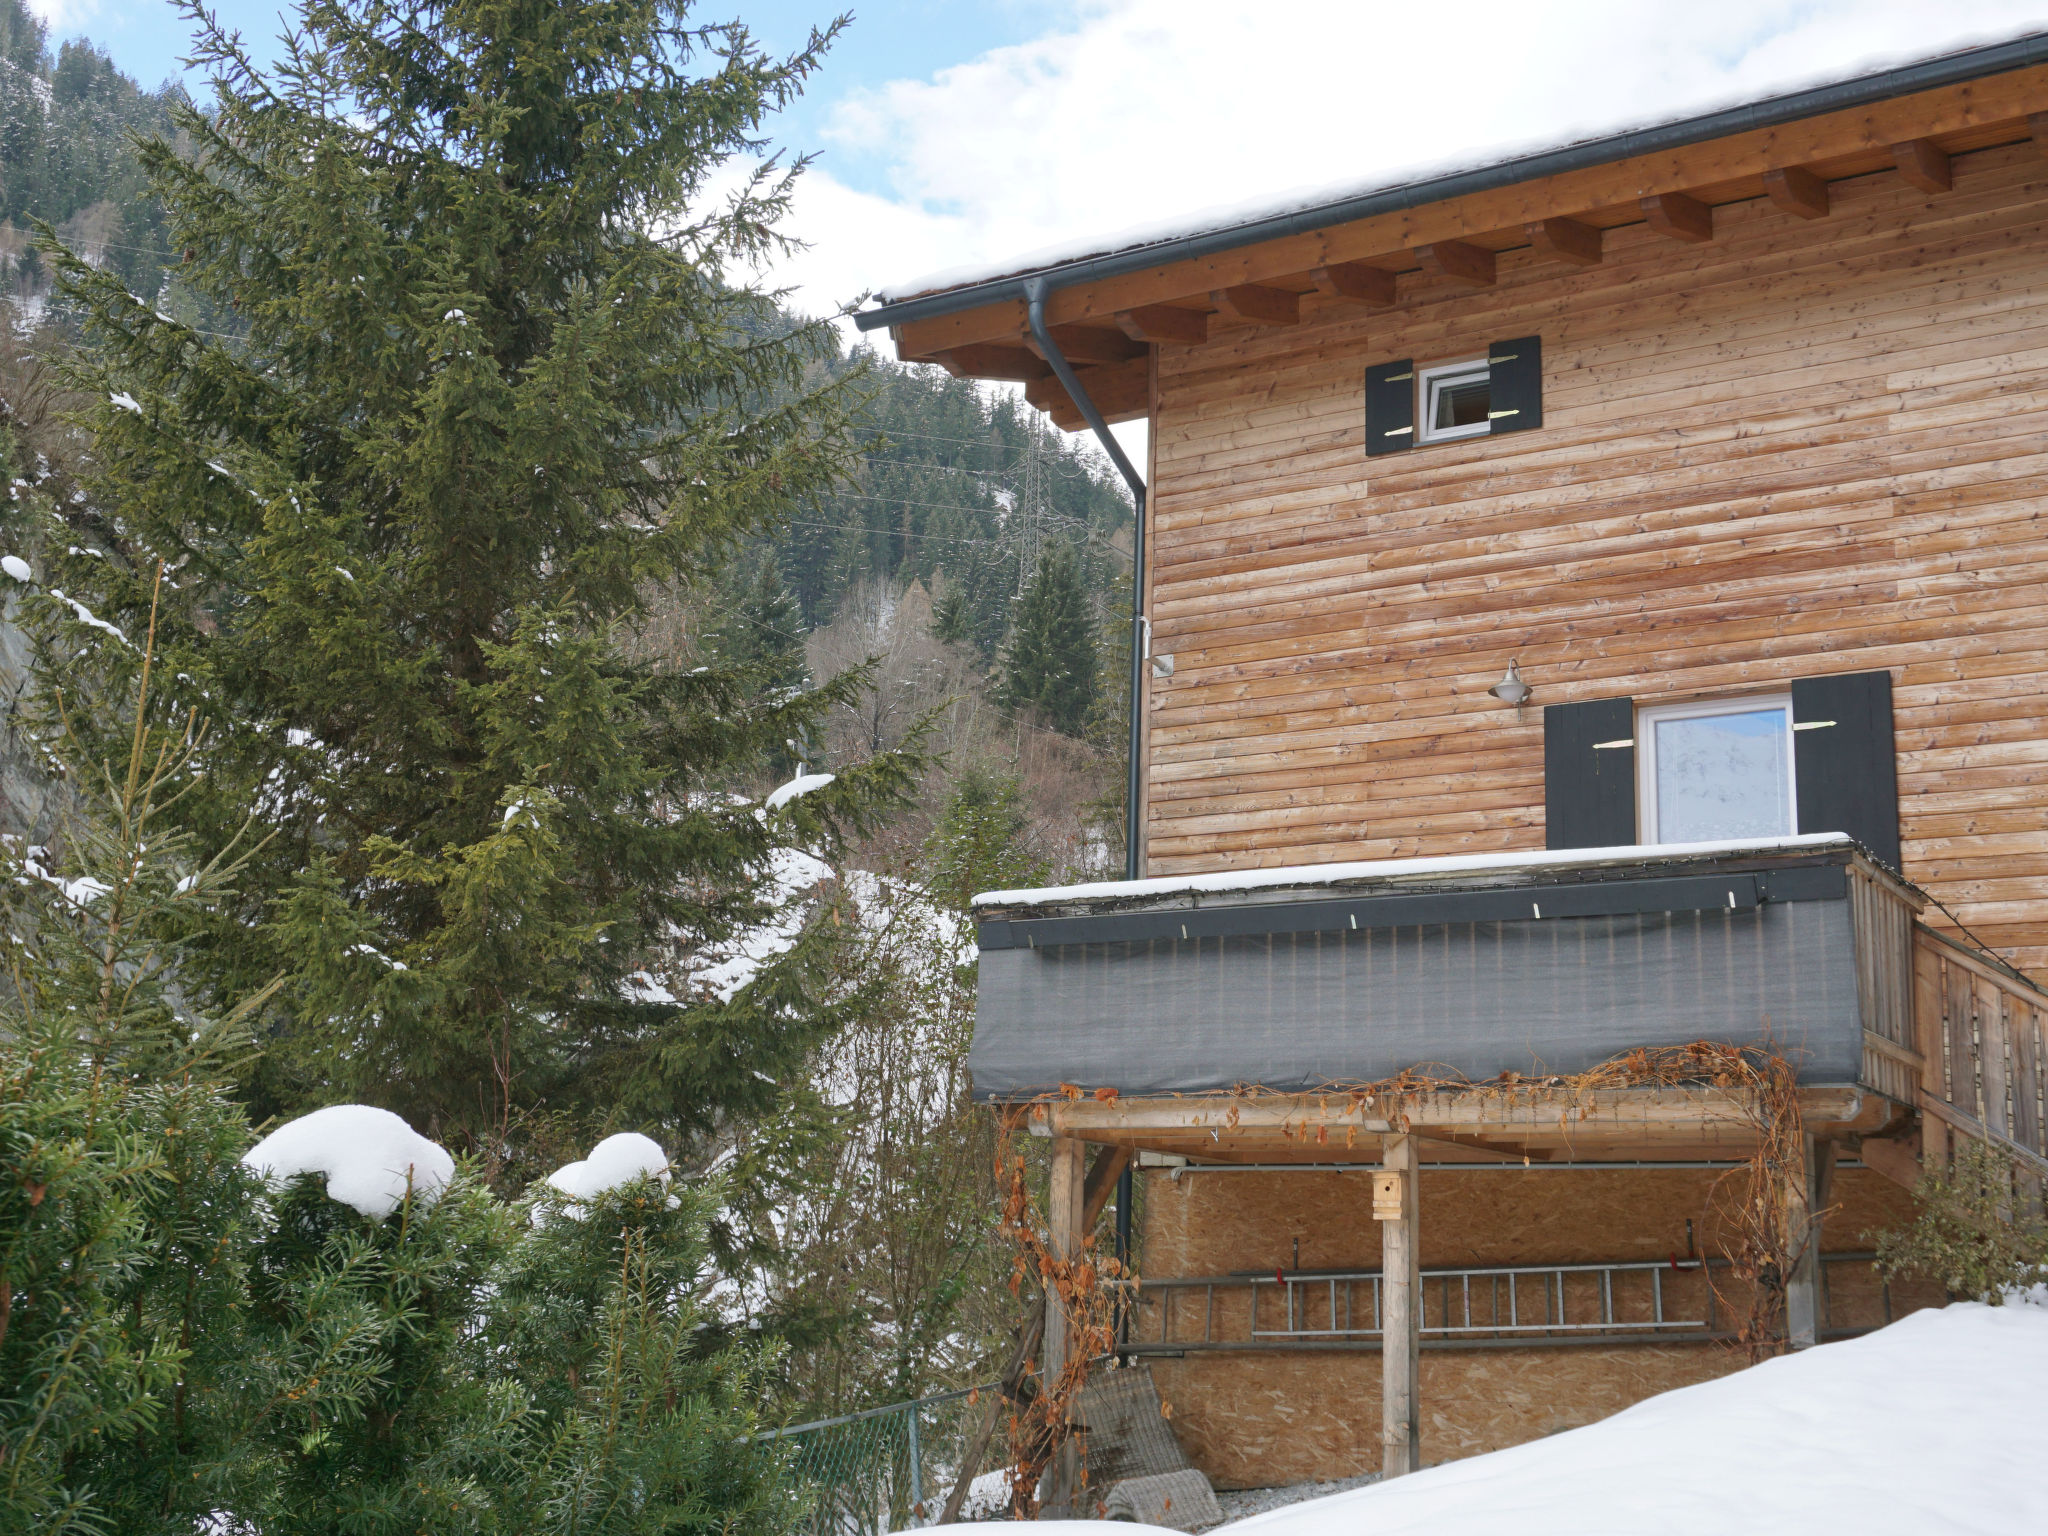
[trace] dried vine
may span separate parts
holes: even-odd
[[[1756,1141],[1749,1159],[1714,1182],[1707,1201],[1706,1230],[1719,1233],[1728,1276],[1748,1288],[1745,1307],[1706,1274],[1720,1304],[1743,1319],[1736,1342],[1755,1361],[1785,1348],[1786,1283],[1824,1212],[1800,1213],[1787,1198],[1793,1178],[1805,1175],[1805,1134],[1795,1066],[1769,1042],[1746,1046],[1700,1041],[1685,1046],[1636,1049],[1576,1074],[1533,1075],[1509,1072],[1481,1081],[1427,1063],[1375,1082],[1333,1082],[1308,1095],[1242,1083],[1223,1095],[1234,1101],[1222,1124],[1235,1129],[1243,1106],[1264,1097],[1306,1102],[1301,1119],[1281,1126],[1281,1135],[1328,1147],[1334,1121],[1368,1110],[1405,1132],[1425,1098],[1448,1096],[1505,1104],[1556,1104],[1562,1128],[1591,1116],[1593,1094],[1618,1089],[1661,1088],[1733,1091]],[[1067,1357],[1055,1381],[1038,1378],[1012,1398],[1009,1428],[1014,1511],[1025,1519],[1036,1513],[1038,1482],[1068,1436],[1072,1412],[1093,1360],[1113,1349],[1115,1298],[1123,1272],[1114,1257],[1097,1256],[1091,1234],[1071,1259],[1056,1251],[1030,1189],[1015,1132],[1047,1103],[1091,1096],[1072,1084],[1012,1105],[1001,1121],[995,1167],[1003,1198],[1001,1229],[1018,1248],[1011,1283],[1014,1293],[1034,1274],[1045,1297],[1064,1306],[1072,1323]],[[1117,1090],[1101,1087],[1091,1097],[1113,1101]],[[1358,1127],[1350,1123],[1342,1145],[1354,1146]]]
[[[1025,1520],[1036,1516],[1040,1479],[1066,1443],[1075,1408],[1093,1360],[1114,1350],[1116,1298],[1126,1274],[1117,1257],[1098,1253],[1092,1233],[1084,1234],[1077,1252],[1064,1256],[1050,1239],[1048,1223],[1039,1215],[1031,1195],[1024,1156],[1015,1149],[1015,1133],[1031,1106],[1014,1106],[1000,1121],[996,1160],[997,1181],[1003,1196],[1001,1231],[1018,1247],[1010,1283],[1013,1294],[1021,1294],[1025,1279],[1035,1276],[1048,1313],[1056,1305],[1062,1309],[1068,1328],[1063,1367],[1050,1380],[1044,1375],[1042,1350],[1037,1371],[1010,1397],[1008,1427],[1013,1514]],[[1077,1471],[1075,1497],[1086,1487],[1087,1472],[1084,1456]]]

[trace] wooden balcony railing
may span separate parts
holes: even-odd
[[[2048,1173],[2048,995],[1931,928],[1916,924],[1913,939],[1913,972],[1921,1065],[1921,1108],[1954,1132],[1988,1140],[2017,1153],[2041,1172]]]

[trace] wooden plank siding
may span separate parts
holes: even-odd
[[[1627,694],[1641,703],[1778,687],[1799,676],[1889,668],[1894,678],[1905,873],[2021,966],[2048,970],[2048,203],[2048,160],[2027,144],[1957,155],[1952,193],[1924,194],[1888,171],[1833,183],[1828,218],[1802,219],[1762,199],[1719,207],[1712,242],[1682,245],[1639,224],[1607,230],[1603,263],[1586,268],[1502,250],[1494,288],[1405,279],[1398,304],[1374,312],[1306,297],[1300,326],[1213,325],[1208,343],[1155,347],[1150,595],[1154,650],[1175,655],[1173,676],[1148,682],[1146,870],[1155,874],[1543,846],[1541,704]],[[1412,356],[1420,366],[1476,355],[1495,339],[1536,332],[1544,339],[1544,427],[1366,460],[1361,382],[1367,365]],[[1513,659],[1537,691],[1519,713],[1485,693]]]

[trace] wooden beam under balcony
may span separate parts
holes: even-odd
[[[1448,1091],[1365,1105],[1342,1093],[1239,1096],[1226,1093],[1168,1098],[1056,1101],[1032,1106],[1031,1131],[1101,1143],[1156,1147],[1224,1160],[1371,1161],[1377,1156],[1377,1138],[1407,1133],[1472,1147],[1475,1153],[1498,1155],[1509,1145],[1518,1150],[1555,1150],[1566,1160],[1654,1154],[1726,1157],[1744,1155],[1755,1139],[1752,1102],[1738,1089],[1686,1087],[1529,1091],[1513,1097]],[[1818,1085],[1799,1089],[1805,1124],[1818,1135],[1876,1134],[1889,1126],[1897,1108],[1877,1094],[1849,1085]]]

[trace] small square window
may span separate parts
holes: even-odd
[[[1440,442],[1487,434],[1491,429],[1491,393],[1489,365],[1485,357],[1418,371],[1419,442]]]
[[[1645,844],[1672,844],[1789,835],[1796,832],[1791,699],[1781,695],[1645,708],[1637,713],[1639,835]]]

